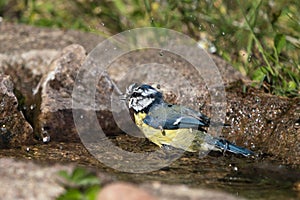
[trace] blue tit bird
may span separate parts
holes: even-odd
[[[248,149],[237,146],[224,139],[214,137],[207,133],[204,128],[209,126],[211,122],[210,118],[198,111],[179,105],[170,104],[164,101],[162,93],[157,90],[150,85],[142,84],[141,85],[134,83],[127,88],[125,97],[128,101],[128,107],[133,110],[135,123],[149,140],[160,147],[169,146],[181,149],[190,152],[218,151],[229,152],[242,155],[247,157],[255,154]]]

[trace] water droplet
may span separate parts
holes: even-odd
[[[256,97],[255,100],[258,104],[260,102],[260,98],[258,97]]]
[[[43,126],[41,130],[42,130],[42,140],[45,144],[46,143],[50,142],[50,136],[46,130],[45,130]]]
[[[154,17],[149,18],[151,19],[151,22],[153,25],[154,21]]]
[[[212,53],[216,53],[217,50],[215,46],[213,45],[212,44],[209,48],[209,52]]]
[[[6,132],[7,131],[6,126],[4,123],[1,127],[1,131],[4,132]]]
[[[32,104],[31,106],[30,104],[30,109],[33,110],[36,106],[36,104]]]
[[[248,60],[248,62],[251,62],[252,61],[252,57],[253,56],[249,55]]]
[[[300,126],[300,119],[298,119],[294,124],[296,128],[299,128]]]
[[[50,142],[50,136],[48,135],[42,138],[42,139],[44,143],[46,143]]]

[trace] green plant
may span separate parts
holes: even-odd
[[[300,86],[299,82],[300,78],[299,69],[299,64],[293,63],[288,63],[287,61],[281,54],[287,47],[286,35],[280,33],[272,34],[273,40],[272,42],[264,46],[258,37],[254,30],[257,20],[258,13],[263,1],[259,0],[256,5],[252,7],[254,15],[250,16],[250,21],[247,17],[239,0],[239,5],[242,11],[246,26],[250,33],[248,47],[248,52],[256,48],[262,57],[262,61],[258,63],[256,62],[257,67],[252,72],[252,79],[259,82],[260,86],[265,83],[267,85],[266,89],[275,94],[280,95],[286,95],[295,96],[299,95]],[[271,24],[273,28],[276,21],[277,20],[273,20]]]
[[[61,200],[95,200],[100,189],[100,181],[96,175],[90,172],[83,168],[78,167],[73,170],[70,174],[68,172],[64,171],[60,171],[59,174],[63,179],[64,177],[64,183],[62,183],[63,187],[65,188],[65,192],[56,199]]]
[[[34,25],[54,27],[79,29],[109,35],[133,28],[149,26],[162,27],[176,30],[187,34],[196,40],[206,40],[216,46],[217,54],[221,56],[244,74],[252,79],[256,85],[273,94],[291,96],[300,96],[300,81],[300,18],[299,14],[300,6],[298,0],[275,1],[271,0],[251,0],[235,1],[209,0],[205,1],[197,0],[116,0],[73,0],[48,0],[25,0],[21,1],[11,0],[0,0],[0,13],[12,20]]]

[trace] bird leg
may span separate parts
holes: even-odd
[[[228,148],[228,143],[229,142],[225,141],[225,148],[223,150],[223,156],[225,156],[225,154]]]
[[[166,136],[166,133],[162,126],[159,126],[159,130],[160,129],[163,136]]]

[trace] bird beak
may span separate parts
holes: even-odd
[[[123,94],[119,96],[119,98],[122,102],[123,101],[127,100],[128,96],[125,94]]]

